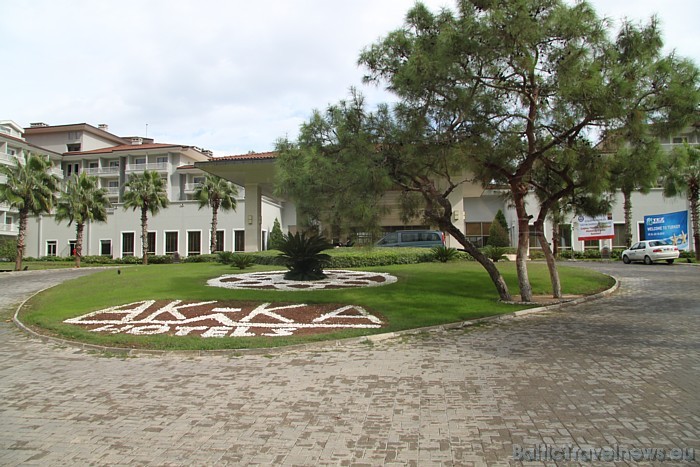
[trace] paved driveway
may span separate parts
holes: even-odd
[[[41,342],[26,336],[5,322],[0,327],[0,461],[4,465],[31,464],[165,465],[264,464],[311,465],[505,465],[513,462],[513,446],[530,456],[563,455],[559,448],[619,448],[618,454],[629,448],[664,448],[666,456],[680,453],[672,448],[700,448],[700,267],[685,266],[600,264],[585,265],[620,277],[622,289],[609,298],[557,311],[464,330],[437,332],[367,344],[352,344],[330,349],[238,356],[110,358]],[[7,297],[13,277],[0,275],[0,296]],[[25,294],[37,279],[22,275]],[[56,280],[58,273],[46,274],[37,281]]]

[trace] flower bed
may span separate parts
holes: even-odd
[[[326,270],[327,279],[315,281],[294,281],[284,279],[285,271],[276,271],[226,275],[207,281],[208,286],[220,287],[232,289],[252,289],[295,291],[304,290],[321,290],[363,287],[373,287],[390,284],[396,282],[397,278],[391,274],[373,272],[338,270]]]

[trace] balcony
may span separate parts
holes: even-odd
[[[118,196],[119,194],[120,188],[118,187],[107,187],[103,188],[106,190],[108,196],[111,197]]]
[[[7,234],[18,234],[19,230],[19,229],[18,225],[14,224],[0,224],[0,233]]]
[[[0,163],[10,165],[14,165],[16,160],[14,155],[12,155],[5,153],[0,153]]]
[[[162,162],[160,163],[132,164],[129,164],[126,169],[127,173],[139,172],[143,172],[147,170],[155,171],[160,172],[170,172],[170,163],[166,162]]]
[[[64,174],[61,168],[57,167],[53,167],[49,170],[49,174],[54,175],[61,179],[65,178],[64,177]]]
[[[192,194],[201,184],[202,183],[186,183],[184,187],[184,192],[188,194]]]
[[[82,170],[87,174],[93,176],[115,176],[119,174],[119,166],[107,166],[109,167],[86,168]]]

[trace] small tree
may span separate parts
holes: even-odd
[[[317,235],[312,235],[307,237],[304,233],[296,233],[296,234],[285,236],[282,245],[279,247],[281,252],[279,256],[284,259],[286,265],[289,270],[284,277],[285,279],[303,281],[320,280],[326,277],[323,272],[323,268],[330,260],[330,256],[322,252],[334,247],[324,237]]]
[[[270,248],[275,250],[279,250],[284,240],[284,234],[283,234],[279,220],[276,217],[274,221],[273,227],[270,234]]]
[[[663,181],[664,196],[685,196],[689,203],[694,243],[695,257],[700,261],[700,148],[696,146],[691,146],[686,143],[681,147],[676,148],[669,156],[665,169],[665,175]]]
[[[219,210],[227,211],[236,209],[237,205],[236,197],[238,193],[236,186],[230,182],[215,175],[207,175],[203,183],[199,184],[196,188],[194,193],[194,197],[199,203],[199,210],[208,205],[212,210],[211,233],[210,253],[214,253],[220,249],[216,242],[216,233],[218,225],[218,214]]]
[[[496,247],[506,247],[510,246],[510,240],[507,223],[503,212],[499,209],[490,227],[489,232],[488,245]]]
[[[158,213],[160,209],[168,206],[169,202],[165,186],[165,182],[156,171],[146,171],[141,174],[132,175],[130,179],[126,184],[127,190],[124,195],[124,209],[141,210],[142,250],[143,257],[142,261],[144,265],[148,265],[148,213],[154,215]]]
[[[17,252],[15,260],[15,271],[21,271],[29,214],[37,215],[50,212],[56,200],[56,193],[59,189],[59,180],[57,176],[50,173],[51,164],[49,158],[24,152],[22,158],[15,157],[15,165],[0,165],[0,173],[6,177],[6,184],[0,184],[0,202],[7,203],[10,207],[18,210],[20,218],[17,242]]]
[[[65,190],[61,195],[58,201],[55,217],[56,221],[68,220],[69,227],[75,221],[76,227],[75,264],[79,269],[81,260],[85,224],[90,221],[106,222],[107,218],[106,209],[109,205],[106,190],[98,187],[98,177],[88,176],[85,172],[81,172],[78,176],[68,181]]]

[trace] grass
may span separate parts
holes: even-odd
[[[319,291],[232,290],[206,286],[206,280],[222,275],[240,272],[229,267],[214,263],[137,266],[122,268],[120,276],[113,269],[70,281],[41,293],[28,302],[21,314],[21,319],[27,324],[49,334],[94,344],[118,347],[135,347],[151,349],[225,349],[271,347],[408,329],[455,322],[516,311],[528,306],[499,303],[496,291],[483,269],[474,262],[453,262],[386,266],[365,269],[394,274],[399,278],[397,283],[380,287]],[[266,338],[203,338],[195,336],[176,337],[163,335],[141,336],[123,334],[105,335],[89,332],[73,325],[64,324],[63,320],[107,307],[146,299],[229,300],[276,302],[352,304],[362,306],[387,321],[389,325],[379,330],[348,330],[319,335]],[[561,266],[560,271],[565,294],[591,294],[605,289],[612,285],[612,279],[592,271]],[[534,294],[548,294],[550,287],[546,264],[529,264],[530,277]],[[499,263],[499,267],[513,294],[517,293],[517,279],[514,264]],[[275,267],[256,266],[243,272],[271,270]]]

